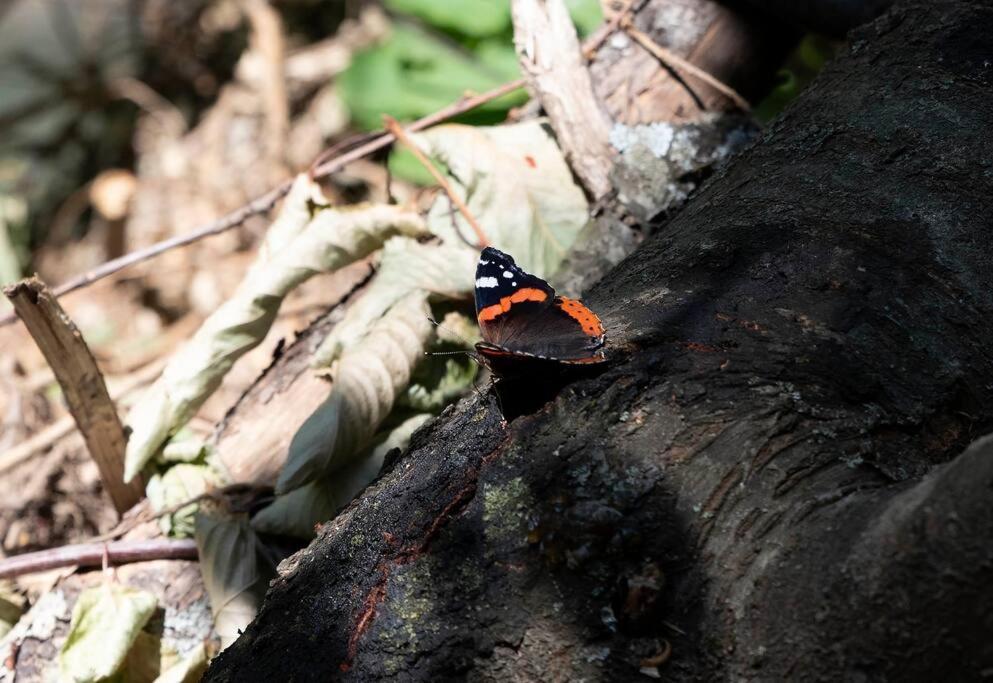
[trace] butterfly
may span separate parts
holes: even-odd
[[[477,318],[483,339],[474,346],[479,357],[496,375],[518,375],[538,369],[566,365],[584,365],[605,362],[605,331],[599,317],[579,300],[558,296],[547,282],[521,269],[508,254],[488,246],[481,253],[475,276],[475,297]]]

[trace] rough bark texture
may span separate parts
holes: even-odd
[[[834,35],[840,37],[849,30],[878,16],[892,4],[892,0],[743,0],[748,4],[773,16],[783,19],[817,33]]]
[[[534,412],[503,423],[494,396],[468,399],[416,434],[407,453],[303,551],[285,564],[254,624],[211,667],[206,680],[630,680],[655,669],[667,639],[674,650],[660,672],[665,679],[970,680],[993,668],[993,543],[993,441],[967,444],[993,427],[993,149],[993,71],[987,63],[993,12],[986,2],[910,0],[855,35],[851,47],[747,154],[711,180],[693,202],[590,292],[589,303],[605,320],[616,361],[599,376],[578,379]]]

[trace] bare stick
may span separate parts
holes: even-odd
[[[448,180],[444,177],[411,139],[396,120],[388,116],[384,116],[385,127],[398,141],[409,149],[446,193],[453,204],[457,207],[476,234],[478,241],[476,248],[482,249],[489,245],[489,241],[485,233],[475,217],[464,202],[455,192]]]
[[[12,468],[70,433],[75,425],[74,418],[68,414],[0,455],[0,473]],[[110,393],[112,398],[115,402],[155,379],[161,372],[168,357],[162,357],[140,369],[122,381],[121,385]]]
[[[665,64],[699,79],[732,100],[742,111],[747,112],[751,110],[749,102],[732,88],[690,62],[664,47],[658,44],[649,36],[630,25],[629,19],[625,19],[621,24],[628,35],[654,56]]]
[[[62,389],[70,411],[87,444],[88,450],[98,467],[104,487],[108,492],[118,513],[123,513],[143,496],[143,485],[139,480],[127,485],[123,481],[123,474],[126,437],[114,404],[107,391],[104,380],[88,347],[76,327],[39,278],[30,278],[5,288],[4,293],[9,299],[51,367]]]
[[[610,173],[614,162],[609,137],[612,122],[594,91],[590,73],[582,53],[576,30],[563,0],[512,0],[511,7],[514,30],[514,41],[519,63],[527,77],[530,88],[547,114],[559,145],[573,171],[594,200],[600,200],[612,191]]]
[[[226,231],[240,225],[251,216],[267,212],[288,192],[292,184],[291,178],[264,195],[222,217],[187,234],[173,237],[107,262],[88,272],[73,278],[52,290],[53,294],[58,297],[87,286],[131,266],[148,260],[168,251]],[[517,90],[524,85],[524,79],[518,79],[478,95],[466,97],[447,107],[414,122],[407,127],[408,131],[415,132],[471,110],[481,105]],[[387,147],[395,141],[393,134],[386,133],[339,156],[325,161],[312,170],[312,176],[316,179],[325,177],[340,170],[355,161]],[[8,314],[0,318],[0,328],[17,320],[16,314]]]
[[[271,492],[271,488],[241,483],[235,483],[215,489],[190,497],[185,500],[157,511],[146,508],[130,519],[123,520],[110,531],[90,539],[86,542],[91,543],[105,542],[120,538],[139,526],[166,516],[174,514],[190,506],[208,500],[224,505],[226,509],[247,510],[248,506],[242,501],[246,499],[251,500],[253,504],[261,500],[259,493]]]
[[[30,573],[40,572],[61,567],[74,566],[84,566],[88,567],[101,566],[105,557],[109,564],[115,565],[152,560],[171,559],[196,560],[198,556],[195,539],[152,539],[150,540],[122,541],[110,543],[91,543],[72,545],[23,554],[7,558],[0,559],[0,578],[10,578]]]
[[[251,26],[251,43],[253,48],[262,58],[261,92],[265,114],[265,142],[270,160],[285,168],[284,163],[286,147],[290,126],[290,109],[285,76],[285,46],[284,29],[280,13],[274,9],[268,0],[250,0],[243,5]]]

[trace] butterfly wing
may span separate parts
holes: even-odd
[[[522,318],[532,319],[553,304],[555,291],[542,279],[527,273],[516,264],[512,257],[492,247],[486,247],[481,254],[476,270],[475,289],[476,311],[483,340],[501,347],[508,339],[520,335]]]
[[[483,355],[517,355],[532,356],[568,363],[588,363],[603,361],[604,330],[599,318],[578,300],[555,296],[554,290],[543,280],[522,270],[510,256],[489,246],[481,255],[476,274],[476,302],[477,316],[484,341],[478,348]]]

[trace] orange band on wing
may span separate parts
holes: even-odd
[[[579,301],[565,297],[559,297],[561,304],[561,309],[581,325],[583,332],[591,337],[598,337],[604,334],[604,329],[599,317],[587,307]]]
[[[498,316],[508,311],[512,304],[527,301],[541,302],[546,300],[547,296],[545,292],[539,289],[533,288],[523,288],[516,291],[511,295],[501,298],[499,303],[488,306],[482,309],[478,313],[478,320],[482,322],[493,320]]]

